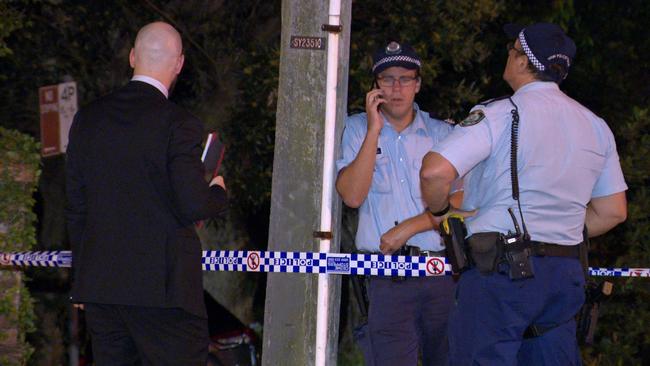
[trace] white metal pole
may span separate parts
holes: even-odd
[[[322,187],[320,232],[331,232],[332,216],[332,201],[334,177],[334,158],[335,130],[337,106],[338,68],[339,32],[329,32],[327,46],[327,69],[324,144],[323,176]],[[319,274],[318,282],[316,341],[315,366],[326,366],[328,343],[329,303],[329,274]],[[328,24],[334,26],[340,25],[340,0],[330,0]],[[321,238],[319,252],[330,252],[330,239]]]

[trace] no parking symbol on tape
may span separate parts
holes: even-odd
[[[445,266],[444,262],[440,259],[435,257],[431,257],[433,258],[428,259],[426,265],[426,270],[428,275],[438,276],[446,274],[445,273]]]
[[[8,266],[11,265],[11,255],[8,253],[4,253],[0,254],[0,265],[4,266]]]
[[[260,268],[260,252],[256,251],[253,251],[248,253],[246,260],[247,270],[253,272],[259,272]]]

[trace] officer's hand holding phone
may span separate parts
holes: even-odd
[[[383,95],[383,91],[377,87],[375,82],[374,88],[366,94],[366,109],[368,125],[368,132],[374,132],[378,133],[382,128],[384,123],[383,118],[380,112],[380,105],[386,102]]]

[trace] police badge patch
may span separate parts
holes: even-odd
[[[485,116],[482,110],[475,110],[470,113],[466,118],[459,123],[460,126],[465,127],[472,126],[478,123],[485,118]]]

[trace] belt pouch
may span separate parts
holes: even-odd
[[[466,231],[462,218],[450,216],[443,223],[441,232],[445,245],[445,255],[451,265],[453,274],[458,274],[471,267],[467,256],[467,244],[465,239]]]
[[[498,246],[499,233],[493,232],[475,233],[469,238],[470,256],[477,269],[483,274],[490,274],[494,272],[502,255],[499,244]]]

